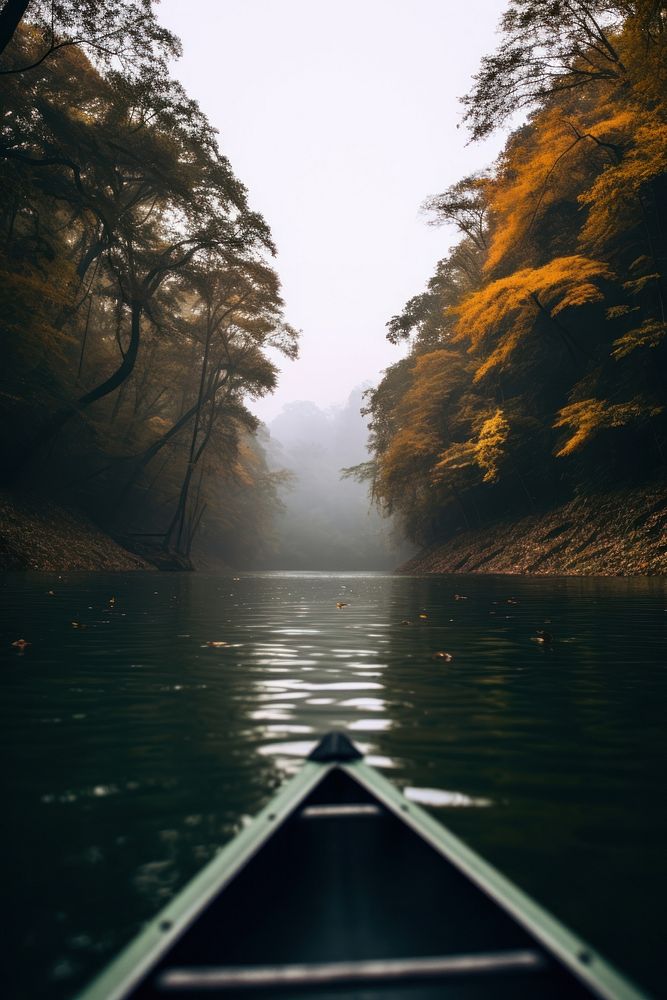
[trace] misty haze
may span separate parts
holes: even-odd
[[[367,421],[359,412],[363,404],[362,389],[356,388],[344,405],[322,409],[309,400],[289,403],[268,425],[270,437],[265,446],[269,466],[274,470],[287,470],[291,475],[279,494],[285,509],[275,515],[273,525],[275,550],[262,564],[267,569],[377,570],[394,568],[412,553],[413,547],[402,541],[392,529],[390,519],[382,517],[370,503],[368,484],[342,475],[342,470],[368,461],[370,456],[366,446],[368,436]]]

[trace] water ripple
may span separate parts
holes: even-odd
[[[8,943],[32,994],[66,998],[263,805],[287,774],[295,773],[322,733],[334,727],[349,731],[372,765],[383,769],[414,802],[446,813],[447,823],[617,961],[661,973],[652,936],[667,889],[667,808],[661,795],[667,739],[664,716],[667,687],[664,653],[665,581],[492,578],[395,578],[381,575],[263,574],[232,579],[196,574],[63,575],[14,574],[3,578],[0,729],[12,808],[0,831],[4,899],[13,916]],[[625,934],[627,912],[645,914],[641,933]],[[539,627],[555,639],[547,648],[534,642]],[[20,656],[10,643],[21,636],[32,644]]]

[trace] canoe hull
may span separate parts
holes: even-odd
[[[80,1000],[146,1000],[158,997],[247,996],[253,994],[415,1000],[439,996],[463,1000],[527,996],[549,1000],[597,996],[618,1000],[638,1000],[643,995],[577,938],[361,760],[334,761],[310,762],[239,838],[227,847],[83,996]]]

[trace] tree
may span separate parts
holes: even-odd
[[[644,77],[645,70],[639,70],[636,59],[626,60],[625,45],[618,43],[624,25],[632,24],[636,52],[639,37],[648,62],[660,61],[660,49],[665,44],[662,5],[654,0],[547,0],[510,0],[500,23],[501,41],[495,54],[484,57],[473,88],[462,100],[466,110],[465,119],[474,140],[486,137],[518,110],[534,108],[546,103],[554,96],[589,87],[634,87],[638,82],[637,71]]]
[[[453,225],[461,235],[471,242],[478,251],[483,252],[487,249],[488,201],[489,176],[486,171],[468,176],[457,182],[444,192],[429,198],[423,203],[422,210],[432,214],[429,224],[434,226]]]
[[[119,357],[115,370],[50,417],[6,470],[10,480],[71,418],[118,389],[133,372],[141,344],[144,322],[161,287],[201,256],[233,270],[274,251],[265,221],[248,209],[244,190],[235,177],[227,160],[218,153],[210,126],[177,86],[153,90],[143,80],[103,79],[79,51],[68,49],[42,75],[50,86],[41,89],[37,75],[20,99],[13,85],[14,113],[8,117],[0,154],[27,177],[35,174],[42,194],[70,206],[79,224],[77,272],[81,280],[101,255],[121,302],[127,331],[118,341]],[[37,112],[27,115],[21,111],[33,96]],[[62,105],[62,89],[70,91],[71,102]]]
[[[570,437],[561,444],[556,454],[560,457],[571,455],[589,443],[604,430],[626,427],[639,421],[646,421],[659,415],[663,408],[658,406],[653,406],[640,398],[636,398],[626,403],[614,404],[602,399],[588,398],[571,403],[559,411],[554,426],[558,428],[567,427],[571,429]]]
[[[257,422],[241,404],[244,395],[256,398],[273,389],[276,383],[276,369],[267,360],[263,352],[266,347],[271,347],[292,358],[296,356],[296,338],[294,331],[282,322],[280,312],[282,306],[275,274],[266,267],[255,266],[242,275],[236,272],[197,270],[190,275],[191,284],[198,294],[200,309],[197,325],[201,337],[199,353],[201,358],[196,400],[194,404],[188,458],[175,512],[165,534],[164,547],[189,552],[194,534],[192,527],[188,530],[188,500],[194,474],[210,443],[217,425],[222,421],[243,425],[250,431],[256,430]],[[197,523],[197,498],[189,524]],[[233,433],[231,440],[235,447],[239,436]]]
[[[0,74],[24,73],[38,67],[46,60],[68,47],[80,47],[102,67],[117,69],[121,67],[124,74],[166,76],[166,59],[180,55],[180,43],[174,35],[158,23],[154,13],[155,0],[57,0],[4,0],[0,13],[0,56],[4,56]],[[28,58],[14,44],[19,27],[26,19],[30,23],[34,49]]]
[[[499,366],[510,362],[518,348],[531,348],[530,339],[537,333],[539,320],[547,335],[561,343],[574,362],[579,357],[592,358],[590,347],[581,343],[564,324],[562,313],[603,301],[602,283],[613,279],[612,271],[605,263],[576,255],[554,260],[539,268],[526,268],[491,282],[465,298],[452,311],[457,321],[457,339],[467,341],[482,356],[474,377],[477,382]]]
[[[30,23],[20,25],[5,53],[5,65],[24,72],[0,72],[3,123],[0,132],[0,330],[4,351],[0,385],[4,481],[13,482],[21,472],[34,485],[82,506],[97,520],[141,548],[158,536],[185,561],[201,536],[209,543],[216,524],[230,549],[254,548],[253,535],[267,526],[277,503],[277,481],[268,471],[253,436],[257,426],[244,401],[273,390],[278,375],[268,349],[295,357],[298,334],[285,322],[278,278],[269,262],[275,250],[265,221],[248,207],[245,189],[218,148],[216,134],[203,114],[157,60],[149,64],[149,51],[131,53],[126,65],[55,29],[53,51],[44,52],[44,33],[36,24],[32,7]],[[116,12],[119,18],[135,7],[127,4]],[[88,16],[84,5],[71,16]],[[67,17],[67,3],[55,12]]]
[[[484,59],[475,86],[464,102],[473,138],[482,138],[517,109],[531,112],[527,120],[511,135],[493,172],[466,178],[425,203],[435,223],[455,226],[461,237],[422,292],[388,323],[388,340],[409,342],[411,356],[391,367],[368,399],[373,460],[357,472],[371,478],[373,496],[386,511],[397,513],[406,533],[420,542],[435,540],[477,519],[525,509],[525,504],[568,499],[573,490],[596,490],[607,478],[664,473],[667,406],[665,284],[667,213],[667,41],[663,4],[648,0],[549,0],[509,0],[498,52]]]

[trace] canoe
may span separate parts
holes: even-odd
[[[635,1000],[646,996],[600,956],[372,768],[343,733],[330,733],[319,743],[300,770],[242,832],[219,853],[82,994],[78,1000],[105,1000],[264,996],[412,1000],[500,998],[599,998]]]

